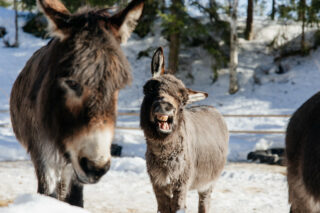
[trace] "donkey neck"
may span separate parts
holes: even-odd
[[[173,133],[176,135],[172,135],[170,138],[163,140],[153,140],[147,139],[147,146],[150,151],[156,156],[160,158],[169,158],[179,153],[183,150],[183,137],[179,134]]]

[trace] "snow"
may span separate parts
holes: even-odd
[[[227,213],[268,213],[272,212],[277,213],[289,212],[289,207],[287,203],[287,186],[284,167],[249,163],[228,163],[225,168],[214,189],[211,200],[212,212]],[[124,213],[145,213],[156,212],[156,200],[146,171],[131,170],[126,166],[125,170],[119,170],[115,171],[113,167],[97,184],[84,186],[84,205],[85,209],[93,213],[119,212]],[[0,161],[0,174],[1,184],[0,201],[4,199],[14,200],[17,195],[28,194],[27,196],[35,197],[33,201],[35,205],[42,206],[42,200],[35,196],[37,184],[32,165],[29,161],[21,161],[5,163]],[[189,191],[187,198],[187,204],[188,212],[196,212],[198,203],[198,196],[196,191]],[[128,163],[135,164],[136,162],[128,160]],[[0,213],[3,213],[4,208],[0,208]],[[8,209],[13,208],[12,203]],[[50,208],[56,207],[49,204]],[[137,162],[142,166],[143,162]],[[114,164],[119,162],[111,162]],[[51,203],[55,205],[58,203]]]
[[[16,198],[16,199],[13,204],[8,207],[1,209],[0,210],[1,213],[44,213],[42,212],[51,213],[63,212],[74,213],[87,213],[89,212],[81,208],[72,206],[66,203],[60,202],[53,198],[48,197],[37,194],[25,194]]]
[[[275,35],[286,32],[289,39],[294,38],[298,35],[301,29],[296,25],[284,25],[274,22],[257,21],[255,25],[256,36],[254,41],[248,42],[240,39],[239,72],[239,81],[241,88],[236,95],[228,95],[228,70],[220,70],[219,79],[216,83],[212,84],[211,58],[200,48],[181,48],[185,63],[183,67],[184,71],[177,74],[188,86],[195,90],[207,91],[210,97],[198,104],[206,104],[215,106],[219,111],[225,114],[291,114],[306,100],[320,89],[320,65],[319,61],[320,50],[315,50],[307,57],[293,57],[283,61],[283,66],[289,70],[280,76],[272,71],[267,75],[260,75],[260,85],[254,83],[253,77],[258,68],[274,66],[272,57],[266,45],[271,42]],[[284,134],[269,135],[257,134],[231,134],[228,159],[232,163],[228,163],[214,190],[212,202],[212,211],[219,212],[257,212],[261,213],[274,212],[288,212],[287,195],[287,186],[284,167],[270,167],[257,164],[241,164],[233,162],[245,162],[248,153],[253,150],[284,146]],[[9,110],[9,98],[12,85],[16,77],[26,62],[37,49],[46,44],[49,40],[42,40],[25,33],[20,30],[20,47],[16,49],[4,48],[0,41],[0,162],[0,174],[1,184],[0,201],[10,199],[16,201],[7,208],[0,208],[0,212],[18,212],[20,208],[35,212],[45,207],[72,208],[52,199],[36,195],[36,181],[32,165],[24,148],[16,140],[11,128]],[[138,130],[121,130],[116,130],[114,142],[122,146],[122,158],[113,158],[111,169],[98,184],[85,187],[85,208],[91,212],[146,212],[155,211],[156,204],[151,185],[147,174],[144,156],[146,149],[143,133]],[[143,97],[142,86],[151,77],[150,70],[150,57],[137,58],[139,51],[149,49],[153,50],[160,46],[164,47],[165,56],[168,56],[168,42],[156,32],[154,36],[149,36],[140,40],[135,34],[123,48],[131,64],[134,79],[131,85],[120,92],[119,99],[119,111],[133,110],[138,112]],[[284,131],[289,118],[243,118],[225,117],[230,130],[269,130]],[[7,38],[13,38],[14,34],[13,21],[13,11],[0,7],[0,26],[6,26],[8,33]],[[135,116],[119,116],[117,126],[134,127],[139,127],[139,118]],[[188,207],[194,212],[197,205],[197,192],[189,192],[188,197]],[[78,209],[71,209],[64,212],[78,212]]]

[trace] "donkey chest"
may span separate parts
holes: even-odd
[[[152,155],[149,159],[147,157],[147,162],[148,172],[153,183],[160,186],[166,186],[171,185],[177,182],[179,182],[182,177],[185,174],[188,167],[184,157],[183,155],[171,156],[166,157],[160,156],[156,156]]]

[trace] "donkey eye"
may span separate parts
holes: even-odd
[[[77,96],[81,96],[82,94],[82,88],[80,84],[73,80],[66,80],[65,82],[68,86],[70,89],[74,90]]]
[[[183,96],[185,93],[186,92],[185,89],[179,89],[179,94],[178,92],[179,96]]]
[[[70,88],[74,90],[77,90],[80,86],[76,81],[72,80],[66,80],[65,82],[68,86]]]

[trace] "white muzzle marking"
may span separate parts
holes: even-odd
[[[111,160],[111,145],[113,137],[113,130],[105,128],[107,129],[101,130],[93,131],[88,134],[84,135],[76,139],[79,141],[73,141],[68,148],[71,157],[71,161],[74,169],[78,177],[81,181],[86,183],[90,181],[85,173],[80,166],[79,161],[82,158],[86,158],[95,164],[96,167],[102,167]]]

